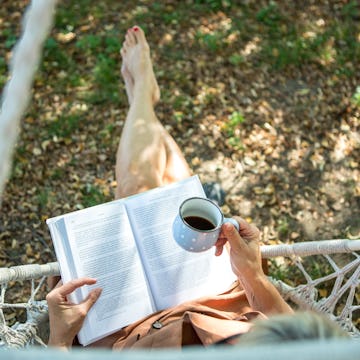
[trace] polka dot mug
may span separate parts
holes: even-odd
[[[239,231],[239,225],[235,219],[229,218],[225,218],[220,208],[215,203],[208,199],[197,197],[187,198],[180,206],[178,213],[173,223],[172,232],[175,240],[179,246],[188,251],[193,252],[201,252],[210,249],[216,242],[220,233],[222,224],[226,222],[231,222]]]

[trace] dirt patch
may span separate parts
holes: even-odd
[[[200,1],[170,1],[163,4],[156,2],[113,1],[88,4],[64,1],[59,6],[54,28],[45,47],[43,62],[35,80],[32,103],[23,121],[14,159],[13,171],[4,194],[0,218],[0,266],[52,262],[55,258],[45,219],[50,217],[113,199],[115,153],[127,110],[125,91],[119,77],[119,50],[126,28],[136,23],[144,27],[150,43],[156,72],[162,92],[162,100],[156,109],[159,118],[181,146],[194,172],[200,175],[202,182],[218,181],[226,192],[226,203],[222,208],[227,215],[238,214],[257,224],[262,230],[264,243],[271,243],[360,237],[360,173],[359,104],[353,101],[360,78],[358,58],[344,60],[343,48],[351,49],[346,42],[349,38],[330,40],[319,44],[305,42],[316,31],[321,32],[320,40],[339,23],[343,29],[354,29],[354,54],[358,49],[359,29],[355,13],[350,12],[353,2],[306,1],[299,8],[284,1],[274,2],[275,7],[265,2],[248,1],[229,7],[213,1],[211,9]],[[8,58],[20,30],[20,19],[27,2],[3,0],[0,12],[1,80],[5,83]],[[297,46],[296,39],[292,42],[291,33],[295,29],[308,29],[298,39],[315,47],[307,52],[300,47],[283,55],[286,41],[277,41],[276,34],[286,37],[291,46]]]

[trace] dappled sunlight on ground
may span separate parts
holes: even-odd
[[[333,3],[325,1],[300,3],[283,1],[211,2],[211,6],[205,1],[137,2],[131,1],[81,2],[64,1],[59,3],[54,29],[46,42],[42,65],[35,79],[32,103],[23,121],[15,155],[12,176],[5,191],[0,223],[0,265],[11,265],[38,261],[40,257],[45,262],[54,259],[49,233],[44,222],[46,218],[113,199],[116,183],[114,172],[115,156],[128,105],[123,83],[120,79],[120,48],[126,29],[135,24],[142,26],[148,38],[162,97],[156,109],[159,118],[178,142],[194,172],[199,174],[202,181],[219,181],[227,193],[224,211],[227,215],[239,214],[261,227],[264,242],[286,242],[359,236],[360,230],[360,139],[359,64],[359,24],[355,1],[345,1]],[[0,11],[0,85],[5,85],[8,61],[20,30],[21,17],[27,1],[3,1]]]

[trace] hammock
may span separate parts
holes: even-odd
[[[289,259],[285,266],[293,265],[304,277],[302,284],[295,284],[291,276],[285,281],[273,278],[273,282],[285,299],[302,309],[310,309],[328,315],[355,338],[360,338],[360,333],[358,328],[359,316],[355,314],[360,310],[358,293],[360,282],[360,255],[360,240],[343,240],[318,241],[289,245],[268,245],[261,248],[263,257],[275,262],[279,259]],[[0,115],[0,195],[8,175],[11,162],[12,153],[16,140],[20,121],[29,101],[33,78],[39,62],[42,47],[51,26],[55,10],[56,0],[33,0],[24,17],[24,30],[21,38],[15,48],[11,66],[11,78],[4,90],[2,108]],[[47,276],[59,274],[59,265],[55,262],[41,265],[32,264],[0,269],[0,349],[9,348],[21,348],[35,344],[46,346],[47,305],[41,290]],[[31,290],[28,301],[21,303],[6,303],[6,295],[17,282],[28,283]],[[308,269],[306,259],[321,256],[328,263],[330,271],[315,278]],[[17,321],[9,326],[5,313],[10,309],[26,309],[26,321]],[[335,258],[340,254],[346,254],[346,263],[340,267]],[[328,282],[333,287],[329,294],[324,292],[324,286],[328,289]]]
[[[336,322],[354,338],[360,338],[360,332],[356,325],[359,320],[359,314],[355,313],[360,310],[359,300],[357,292],[360,287],[360,255],[355,251],[360,251],[360,240],[336,240],[318,241],[279,245],[266,245],[261,247],[262,257],[269,260],[286,257],[304,276],[304,283],[293,286],[282,280],[270,278],[285,299],[289,301],[301,310],[312,310],[326,315]],[[1,296],[0,301],[0,347],[13,348],[21,348],[29,345],[38,344],[45,346],[44,340],[38,335],[45,331],[41,329],[47,321],[47,306],[45,300],[37,300],[36,297],[47,276],[59,275],[59,268],[57,262],[42,265],[32,264],[0,269]],[[23,303],[11,304],[5,302],[5,296],[8,282],[29,281],[31,288],[31,293],[27,302]],[[322,276],[313,279],[303,265],[304,259],[321,255],[328,263],[333,270]],[[10,327],[6,323],[3,309],[22,308],[27,311],[27,321],[22,323],[17,322]],[[343,266],[338,266],[333,258],[340,254],[348,254],[352,259]],[[332,291],[326,296],[319,296],[319,289],[323,286],[328,286],[328,282],[333,282]]]

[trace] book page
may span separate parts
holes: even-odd
[[[153,304],[148,292],[148,286],[145,278],[140,259],[127,216],[125,208],[122,201],[116,201],[97,206],[69,214],[64,218],[70,247],[73,255],[77,277],[89,276],[98,280],[94,286],[82,289],[82,298],[85,298],[92,287],[102,287],[102,294],[91,310],[86,318],[84,326],[80,334],[80,338],[94,337],[98,338],[111,333],[153,312]]]
[[[187,198],[194,196],[200,196],[205,197],[201,183],[197,177],[192,177],[181,182],[146,192],[139,196],[129,198],[126,203],[130,220],[142,260],[150,285],[156,307],[159,310],[190,300],[207,295],[219,293],[228,289],[235,277],[231,270],[230,262],[227,253],[220,257],[214,257],[215,248],[201,253],[193,253],[183,250],[174,240],[172,234],[172,223],[177,213],[181,202]]]
[[[69,281],[76,277],[75,265],[72,257],[68,255],[71,251],[69,244],[68,237],[66,231],[65,224],[63,216],[59,216],[54,218],[49,219],[46,221],[50,231],[56,255],[58,261],[61,265],[60,268],[61,278],[64,283]],[[70,296],[71,301],[75,302],[75,303],[79,302],[78,298],[79,292],[73,292]]]

